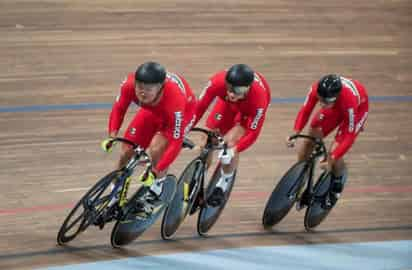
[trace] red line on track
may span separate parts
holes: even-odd
[[[16,215],[26,213],[31,213],[52,211],[63,210],[68,209],[74,206],[74,203],[65,203],[67,204],[55,205],[51,205],[37,206],[25,208],[0,209],[0,215]],[[370,186],[368,187],[345,188],[345,193],[412,193],[412,186]],[[238,199],[267,198],[271,192],[263,191],[234,191],[231,196]]]

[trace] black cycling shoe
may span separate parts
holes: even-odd
[[[216,207],[220,205],[224,202],[225,198],[225,195],[223,189],[219,187],[215,187],[212,193],[208,198],[207,201],[208,205],[213,206],[211,207]]]

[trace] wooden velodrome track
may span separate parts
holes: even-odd
[[[249,246],[348,242],[361,241],[412,239],[411,191],[412,119],[411,94],[412,72],[411,25],[412,4],[409,0],[389,1],[343,1],[331,0],[311,1],[251,0],[221,1],[171,1],[163,0],[129,1],[102,0],[93,4],[88,1],[28,1],[0,0],[0,106],[3,110],[0,114],[0,269],[24,269],[116,258],[176,252]],[[93,104],[111,103],[117,94],[120,83],[126,74],[135,70],[137,65],[151,59],[158,60],[170,70],[185,75],[197,95],[211,74],[234,63],[247,63],[265,75],[271,85],[273,98],[304,97],[310,83],[325,73],[337,72],[364,82],[371,96],[410,96],[400,101],[383,100],[372,102],[366,132],[360,136],[349,155],[350,179],[342,199],[325,222],[313,233],[303,232],[303,212],[294,211],[270,233],[261,228],[262,211],[269,193],[282,175],[295,159],[295,151],[285,148],[283,140],[290,133],[300,102],[273,103],[269,111],[263,132],[256,144],[242,156],[239,177],[228,206],[208,238],[197,238],[195,230],[195,217],[189,218],[178,233],[176,241],[165,242],[160,239],[159,222],[140,239],[123,250],[112,250],[109,240],[111,225],[102,231],[92,228],[76,239],[67,248],[57,247],[55,242],[57,230],[72,204],[101,176],[114,167],[118,154],[106,155],[99,150],[99,142],[106,134],[109,107],[93,108]],[[171,171],[178,173],[193,154],[184,150]],[[63,105],[90,104],[81,110]],[[56,107],[24,107],[34,105],[60,105]]]

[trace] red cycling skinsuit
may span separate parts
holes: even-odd
[[[123,121],[126,112],[131,102],[140,106],[125,132],[124,137],[136,143],[144,148],[148,147],[154,135],[159,132],[168,139],[168,145],[160,160],[156,165],[155,170],[162,171],[167,169],[177,156],[181,150],[184,134],[188,130],[195,120],[196,98],[186,80],[181,76],[171,73],[167,73],[167,77],[163,86],[162,95],[158,103],[154,106],[146,105],[139,102],[135,92],[135,79],[134,74],[129,74],[121,87],[120,94],[113,105],[108,126],[109,132],[118,131]]]
[[[196,115],[197,121],[201,118],[211,103],[216,99],[216,102],[206,121],[206,126],[210,129],[218,129],[224,135],[238,123],[247,130],[237,143],[235,147],[238,152],[242,152],[252,145],[256,140],[262,128],[268,106],[271,100],[270,93],[270,89],[264,77],[260,73],[255,73],[255,78],[249,90],[244,99],[236,102],[230,102],[227,98],[227,92],[225,80],[226,71],[221,71],[213,76],[209,81],[207,86],[204,90],[199,100],[196,111]]]
[[[363,128],[367,119],[368,113],[368,96],[365,87],[355,80],[341,77],[342,85],[342,90],[335,104],[329,108],[322,108],[316,113],[311,122],[310,126],[313,128],[320,128],[325,137],[337,127],[339,126],[335,139],[337,145],[331,153],[331,158],[335,160],[339,159],[350,149],[359,133]],[[305,126],[318,100],[317,93],[318,84],[316,81],[312,86],[301,109],[298,114],[296,119],[294,128],[296,132],[300,132]]]

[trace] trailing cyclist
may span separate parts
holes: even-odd
[[[347,174],[346,166],[343,157],[354,143],[357,136],[363,130],[368,114],[368,107],[369,105],[367,92],[364,86],[358,81],[333,74],[323,76],[319,81],[312,84],[305,101],[296,118],[294,128],[294,132],[299,134],[306,125],[315,106],[319,102],[321,107],[312,119],[309,129],[308,134],[318,138],[323,138],[329,135],[334,129],[338,127],[334,142],[331,147],[328,159],[321,162],[320,167],[332,172],[332,182],[329,196],[326,196],[326,207],[333,207],[343,190],[343,186],[346,180]],[[298,154],[298,161],[305,160],[312,151],[313,145],[312,141],[306,140]],[[288,146],[292,146],[296,143],[288,137],[287,142]],[[301,208],[308,203],[302,200],[300,207]]]

